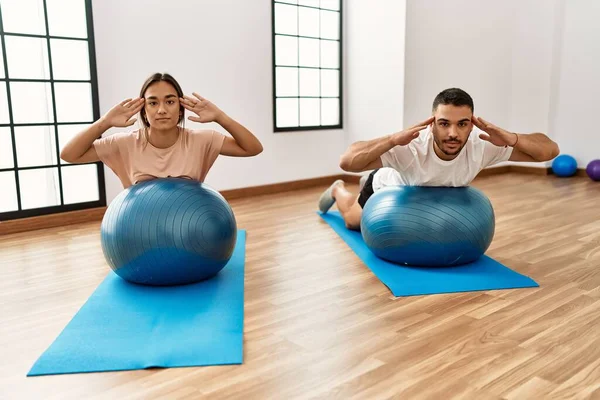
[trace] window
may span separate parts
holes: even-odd
[[[342,12],[340,0],[273,0],[273,72],[274,128],[276,132],[302,130],[342,128]]]
[[[102,163],[72,165],[61,160],[59,154],[63,147],[72,137],[99,117],[91,6],[91,0],[0,0],[0,221],[102,206],[106,204]]]

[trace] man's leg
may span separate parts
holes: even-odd
[[[348,191],[342,183],[333,187],[332,194],[336,201],[339,211],[343,218],[348,229],[359,230],[362,213],[362,208],[358,201],[359,195],[355,195]]]
[[[377,170],[373,170],[362,182],[359,195],[354,195],[346,189],[342,180],[335,181],[322,195],[319,201],[319,209],[325,214],[333,204],[337,202],[340,213],[344,219],[348,229],[358,230],[360,227],[360,223],[362,215],[362,210],[367,200],[373,193],[372,181]]]
[[[343,180],[336,180],[329,188],[322,193],[319,199],[318,203],[318,207],[321,212],[325,213],[335,204],[336,200],[333,195],[333,189],[339,185],[343,185],[344,184]]]

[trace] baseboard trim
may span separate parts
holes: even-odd
[[[219,192],[228,200],[249,197],[286,192],[291,191],[329,184],[333,182],[337,179],[342,179],[347,182],[358,183],[361,175],[338,174],[340,175],[327,176],[294,181],[271,184],[238,189],[224,190]]]
[[[489,168],[482,170],[476,177],[483,177],[496,175],[506,173],[516,173],[538,175],[548,175],[552,173],[551,168],[540,168],[527,166],[509,165],[505,165],[505,166]]]
[[[99,207],[95,208],[68,212],[52,214],[6,221],[0,221],[0,236],[10,234],[63,226],[81,223],[102,220],[107,207]]]
[[[492,168],[488,168],[481,171],[477,176],[480,177],[495,175],[503,173],[518,173],[522,174],[543,175],[554,175],[551,167],[541,168],[533,167],[529,166],[511,165]],[[582,168],[578,168],[574,176],[579,177],[587,177],[586,170]]]
[[[63,226],[87,222],[101,221],[107,208],[100,207],[91,209],[61,213],[7,221],[0,221],[0,236],[10,234]],[[350,183],[358,183],[362,175],[340,174],[330,176],[320,177],[273,184],[221,191],[222,195],[228,200],[293,191],[303,189],[330,184],[338,178]],[[515,173],[541,175],[552,175],[552,168],[539,168],[524,166],[509,165],[493,168],[483,169],[476,178],[508,173]],[[584,169],[579,169],[575,176],[587,176]]]
[[[490,168],[480,171],[477,177],[484,177],[497,175],[510,172],[511,166],[502,166],[500,167]]]
[[[586,170],[581,168],[578,168],[576,174],[576,176],[583,177],[588,177]],[[551,169],[550,168],[550,173],[552,173]]]

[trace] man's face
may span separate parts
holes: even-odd
[[[436,118],[432,124],[432,130],[435,144],[434,149],[439,157],[446,160],[450,160],[456,157],[465,145],[468,139],[473,127],[471,119],[472,117],[472,110],[467,106],[461,106],[447,105],[439,104],[433,115]]]

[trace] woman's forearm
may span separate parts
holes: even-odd
[[[253,156],[259,154],[263,151],[263,147],[260,141],[247,129],[242,125],[224,113],[215,121],[218,123],[233,137],[239,147],[243,149],[248,155]]]
[[[88,151],[93,144],[93,142],[111,127],[109,125],[104,118],[100,118],[88,128],[80,132],[65,145],[60,155],[61,159],[68,162],[73,162],[78,159]]]

